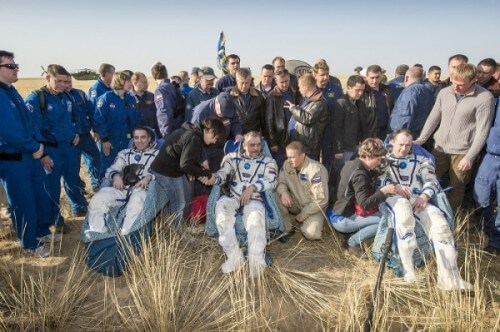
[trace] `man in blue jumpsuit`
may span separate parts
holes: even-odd
[[[115,66],[105,63],[100,65],[98,72],[99,72],[99,77],[93,85],[89,89],[89,101],[92,105],[93,109],[95,109],[97,103],[97,99],[106,92],[111,91],[111,87],[110,86],[113,76],[115,72]]]
[[[158,124],[161,134],[164,139],[167,139],[170,134],[177,129],[179,129],[183,122],[183,114],[176,114],[175,110],[178,101],[177,98],[176,87],[172,84],[168,78],[167,67],[160,62],[156,62],[153,66],[151,70],[153,78],[155,79],[158,85],[154,93],[155,97],[155,103],[157,111],[157,118]]]
[[[236,73],[240,68],[240,57],[235,54],[231,54],[226,57],[228,61],[227,66],[229,72],[218,80],[215,87],[218,91],[220,93],[224,92],[229,90],[236,85]]]
[[[51,251],[41,245],[37,239],[50,235],[49,229],[40,220],[43,216],[38,208],[45,202],[42,196],[48,198],[43,189],[43,181],[45,174],[38,159],[44,154],[43,139],[36,127],[29,111],[26,107],[22,98],[12,84],[18,80],[17,74],[20,69],[14,61],[14,54],[6,51],[0,51],[0,116],[2,120],[0,124],[0,178],[6,190],[7,197],[11,210],[12,219],[22,248],[29,254],[33,254],[40,257],[47,257]]]
[[[500,101],[497,97],[497,105],[494,125],[491,127],[486,144],[486,154],[479,168],[478,173],[475,179],[474,190],[474,198],[481,208],[484,208],[483,215],[485,219],[485,232],[489,237],[489,241],[484,250],[494,255],[500,254],[500,162]],[[497,205],[496,220],[493,213],[493,208],[491,200],[494,196],[496,191]]]
[[[240,120],[235,108],[234,98],[227,92],[224,92],[211,99],[202,102],[193,109],[193,115],[190,122],[194,124],[199,123],[206,119],[212,118],[216,118],[222,121],[224,125],[228,139],[233,139],[239,142],[243,139],[242,132],[242,128]],[[222,146],[214,145],[213,144],[204,148],[205,157],[208,163],[209,169],[215,172],[219,170],[224,154]]]
[[[399,95],[390,118],[390,128],[393,133],[400,129],[409,129],[414,137],[418,137],[432,108],[434,101],[434,97],[430,89],[425,86],[422,81],[424,74],[422,69],[418,67],[412,67],[405,72],[404,83],[405,87]]]
[[[402,64],[398,66],[397,67],[395,71],[395,78],[389,81],[387,84],[389,86],[392,97],[395,103],[405,88],[405,75],[409,68],[409,66],[405,64]]]
[[[79,117],[80,123],[80,131],[78,132],[80,140],[77,146],[79,156],[83,156],[87,171],[89,175],[91,184],[93,190],[97,191],[99,187],[100,158],[96,143],[91,135],[91,130],[93,126],[93,117],[95,108],[92,105],[88,99],[87,95],[82,90],[73,88],[72,85],[72,79],[70,75],[69,78],[68,86],[66,90],[70,97],[73,104],[73,114]],[[82,191],[86,187],[82,181]],[[80,157],[78,159],[80,162]]]
[[[79,214],[86,212],[87,202],[80,189],[79,165],[78,152],[76,146],[79,142],[80,121],[79,117],[74,116],[72,103],[65,91],[67,87],[69,74],[63,66],[52,64],[47,67],[47,85],[38,90],[33,91],[26,99],[26,104],[31,111],[35,122],[40,130],[45,142],[45,152],[41,159],[41,163],[48,175],[45,181],[45,186],[51,199],[41,212],[49,218],[48,223],[55,224],[58,229],[64,228],[64,220],[60,214],[59,206],[61,187],[61,176],[66,182],[66,193],[71,199],[71,205],[72,213]]]

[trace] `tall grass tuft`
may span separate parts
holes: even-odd
[[[129,292],[129,298],[124,303],[114,294],[109,293],[124,327],[133,331],[200,331],[208,329],[217,329],[225,327],[228,315],[224,313],[223,302],[230,284],[222,282],[217,266],[206,263],[218,259],[211,251],[206,251],[202,242],[196,245],[183,241],[176,232],[157,227],[155,236],[152,240],[147,239],[142,243],[143,251],[140,255],[132,255],[130,265],[124,277],[126,286]]]
[[[4,263],[0,264],[2,272],[0,299],[3,315],[2,324],[9,330],[17,330],[26,331],[30,330],[45,331],[65,331],[69,323],[79,319],[84,313],[83,309],[88,306],[87,297],[91,291],[92,275],[85,267],[83,260],[83,250],[79,246],[70,260],[68,266],[63,267],[61,263],[43,267],[34,267],[28,266],[21,260],[19,268],[11,269]]]
[[[378,268],[376,262],[356,258],[342,251],[330,233],[320,241],[312,242],[302,240],[299,233],[285,245],[277,243],[270,246],[273,262],[259,278],[251,279],[246,265],[231,274],[221,274],[220,267],[225,257],[217,241],[203,236],[193,237],[182,235],[166,226],[172,220],[162,217],[157,220],[154,236],[143,241],[141,255],[132,255],[130,265],[122,277],[112,279],[98,275],[85,268],[84,260],[85,254],[79,245],[71,257],[57,264],[56,257],[49,258],[44,267],[34,266],[34,260],[18,259],[14,265],[8,256],[0,256],[0,331],[65,331],[69,330],[142,331],[295,331],[301,330],[358,331],[363,328]],[[422,269],[417,270],[417,281],[410,284],[394,276],[392,270],[386,270],[374,316],[374,331],[400,330],[481,331],[498,330],[500,326],[498,270],[495,259],[482,251],[485,239],[471,232],[460,219],[455,235],[459,245],[459,263],[462,277],[474,285],[473,292],[443,291],[436,289],[436,268],[433,254]]]

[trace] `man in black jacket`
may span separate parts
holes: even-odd
[[[250,70],[246,68],[240,68],[236,73],[236,86],[230,90],[230,94],[234,99],[235,110],[241,122],[241,126],[244,134],[245,134],[251,131],[263,132],[264,128],[263,112],[264,106],[264,98],[261,93],[261,92],[250,86],[252,78]]]
[[[390,90],[388,86],[381,83],[383,73],[381,67],[377,65],[372,65],[367,68],[366,85],[363,100],[366,106],[366,110],[364,115],[362,116],[367,120],[369,133],[368,137],[377,137],[384,140],[387,135],[390,115],[394,105]]]
[[[265,115],[266,131],[265,136],[267,140],[272,156],[276,161],[279,169],[281,167],[286,159],[285,147],[289,142],[287,131],[288,124],[292,114],[285,108],[286,102],[297,104],[298,100],[297,91],[293,90],[290,85],[290,74],[286,68],[277,72],[275,76],[276,85],[266,98]]]
[[[288,124],[288,134],[292,140],[298,140],[302,142],[306,148],[306,155],[315,160],[319,161],[322,143],[323,139],[324,129],[328,121],[328,106],[322,95],[322,91],[317,87],[316,80],[312,74],[305,74],[299,78],[299,90],[303,98],[299,105],[295,105],[291,102],[287,102],[287,106],[291,114],[291,118]]]
[[[346,94],[339,98],[334,106],[333,120],[334,132],[334,145],[333,147],[336,160],[347,161],[354,155],[360,142],[369,137],[369,133],[366,122],[362,115],[366,108],[365,103],[361,99],[365,86],[365,82],[362,76],[357,75],[353,75],[348,78],[347,85]]]
[[[170,204],[170,210],[171,214],[175,215],[175,226],[179,225],[182,220],[186,215],[188,210],[186,207],[191,195],[187,175],[196,178],[202,182],[208,179],[213,180],[213,175],[211,171],[202,167],[203,157],[203,146],[211,144],[219,144],[225,140],[226,136],[224,125],[219,119],[206,119],[197,124],[187,122],[183,124],[181,128],[173,132],[167,139],[161,148],[158,155],[151,165],[151,168],[159,184],[168,189],[167,193]]]
[[[330,170],[329,178],[330,204],[336,200],[335,189],[339,180],[340,172],[345,162],[349,161],[356,152],[358,148],[359,143],[370,136],[366,119],[362,116],[366,111],[366,106],[362,98],[365,87],[365,81],[363,77],[359,75],[351,75],[347,81],[347,92],[337,100],[333,107],[333,153],[334,157],[333,166]]]

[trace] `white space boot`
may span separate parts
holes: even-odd
[[[413,259],[413,254],[415,249],[417,245],[416,237],[414,233],[407,233],[403,235],[404,239],[402,242],[399,238],[398,241],[398,250],[404,273],[403,279],[407,282],[413,282],[415,279],[415,271]]]
[[[226,262],[222,264],[221,268],[223,273],[228,273],[232,272],[236,270],[244,264],[244,259],[243,254],[239,246],[230,246],[232,247],[224,248],[224,250],[227,256],[227,258]]]
[[[249,266],[249,274],[251,278],[256,278],[262,275],[267,265],[266,263],[263,255],[250,255],[248,256]]]
[[[437,288],[444,290],[471,290],[473,286],[461,278],[458,270],[456,261],[457,257],[456,250],[453,242],[441,240],[442,241],[433,241],[433,245],[435,250],[437,267]]]
[[[411,203],[406,199],[398,197],[393,205],[393,209],[395,217],[395,230],[397,238],[397,247],[404,273],[404,280],[407,282],[411,282],[415,280],[415,272],[413,258],[413,254],[418,245],[416,240],[416,236],[414,231],[415,225],[415,217],[414,219]]]

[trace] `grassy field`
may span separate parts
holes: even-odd
[[[249,279],[246,267],[226,276],[219,271],[225,257],[216,240],[202,235],[194,235],[195,242],[186,242],[168,227],[171,219],[162,215],[157,218],[153,238],[145,243],[142,255],[135,257],[124,275],[113,279],[95,273],[85,267],[85,248],[80,239],[81,218],[69,218],[64,196],[61,205],[71,231],[63,236],[62,242],[51,247],[53,255],[46,259],[25,258],[4,222],[0,244],[0,331],[357,331],[362,330],[378,268],[374,261],[353,256],[339,246],[346,238],[327,226],[321,240],[310,242],[297,233],[286,243],[274,242],[267,247],[274,263],[259,280]],[[460,274],[474,285],[473,293],[443,292],[435,288],[436,267],[433,257],[417,273],[417,282],[409,284],[394,276],[391,270],[386,270],[382,284],[380,301],[375,314],[375,331],[495,331],[500,329],[500,260],[482,252],[486,240],[471,226],[471,222],[465,215],[457,218],[454,234],[458,245]],[[43,84],[41,80],[20,80],[16,85],[23,95]],[[76,82],[75,86],[87,90],[91,82]]]

